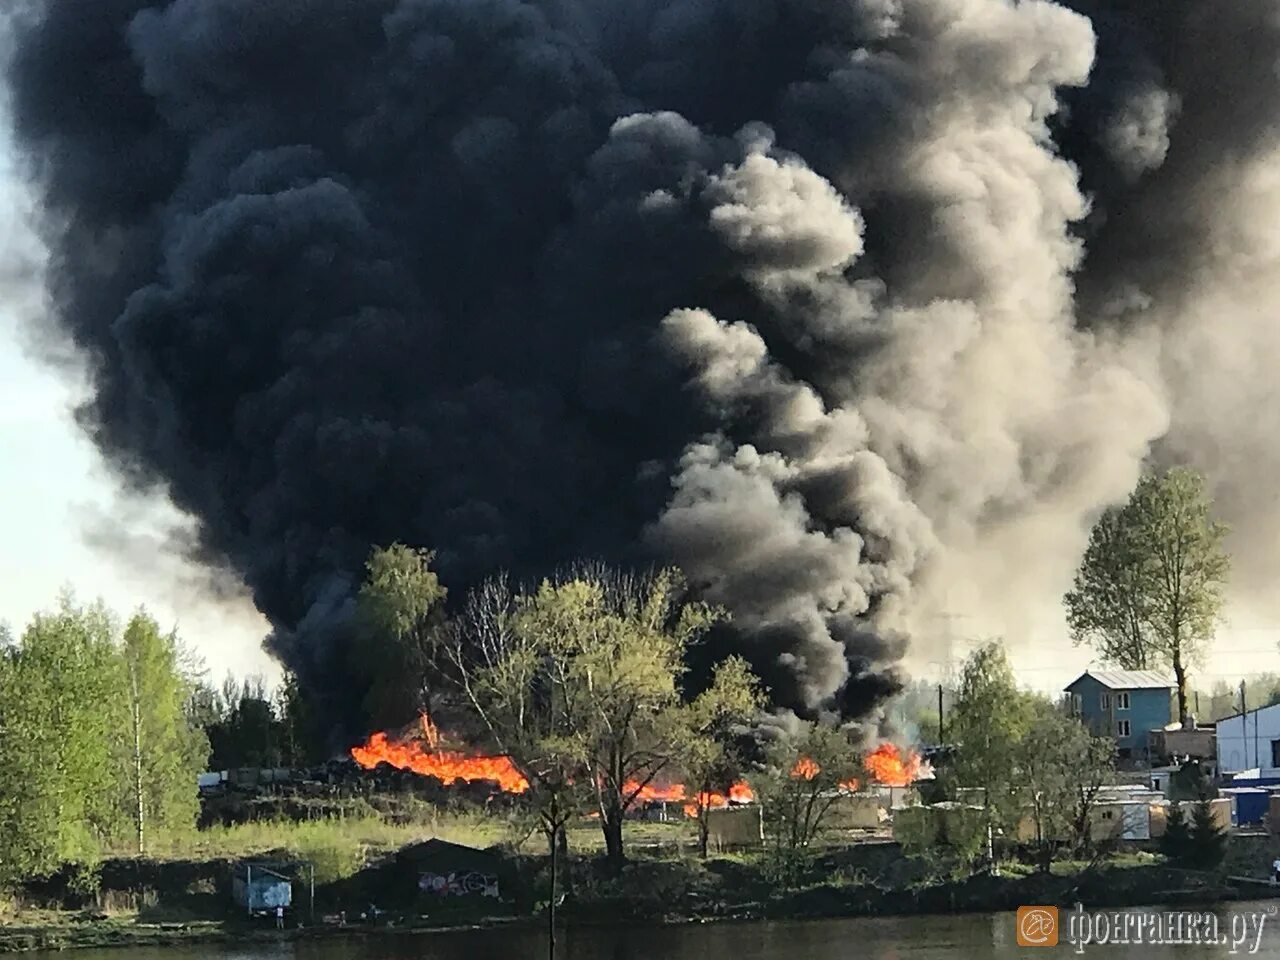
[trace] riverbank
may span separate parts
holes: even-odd
[[[615,871],[597,860],[574,859],[560,915],[566,925],[584,927],[633,923],[660,924],[725,921],[825,919],[896,915],[1005,912],[1027,903],[1116,908],[1153,904],[1197,906],[1256,899],[1266,889],[1169,868],[1155,858],[1123,858],[1097,865],[1059,864],[1051,874],[1035,873],[1018,864],[1006,865],[1001,876],[985,874],[950,880],[921,880],[890,844],[869,844],[862,850],[852,847],[814,858],[805,878],[789,890],[777,885],[764,858],[638,859]],[[503,917],[454,907],[444,914],[438,908],[425,915],[421,898],[395,903],[386,886],[385,863],[319,892],[326,904],[357,903],[374,893],[384,896],[376,924],[323,922],[277,931],[269,920],[256,924],[228,913],[215,893],[203,901],[204,917],[189,894],[165,907],[164,897],[133,914],[107,916],[59,910],[36,911],[0,924],[0,953],[87,948],[159,946],[208,943],[247,944],[307,938],[366,938],[506,925],[521,927],[545,923],[545,901],[510,902]],[[116,881],[127,872],[117,865],[103,873]],[[167,912],[182,919],[155,920]]]

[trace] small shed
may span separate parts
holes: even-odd
[[[500,899],[505,889],[513,886],[514,872],[509,860],[495,849],[481,849],[434,838],[404,848],[395,856],[400,875],[413,884],[421,894],[439,897],[483,897]]]
[[[844,793],[833,800],[825,821],[829,826],[838,829],[876,829],[889,818],[879,796],[872,793]]]
[[[707,811],[708,845],[711,849],[719,851],[761,847],[764,838],[762,808],[755,803],[744,805],[733,805]]]
[[[250,915],[269,913],[274,914],[277,908],[291,909],[292,905],[292,879],[280,870],[279,866],[256,862],[245,862],[237,865],[233,876],[232,891],[233,901]]]
[[[1144,799],[1123,798],[1096,803],[1090,810],[1091,832],[1094,837],[1100,839],[1146,840],[1151,839],[1151,803]]]

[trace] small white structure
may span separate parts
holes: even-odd
[[[1280,704],[1273,704],[1220,720],[1216,723],[1216,743],[1218,772],[1224,776],[1237,774],[1255,769],[1261,778],[1280,777]]]
[[[1148,800],[1123,799],[1101,801],[1093,808],[1092,815],[1096,835],[1127,840],[1146,840],[1151,838],[1151,804]]]

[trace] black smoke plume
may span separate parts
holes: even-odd
[[[576,556],[679,563],[702,591],[734,612],[733,644],[766,673],[779,706],[863,718],[890,692],[909,636],[924,643],[965,582],[969,606],[998,611],[1056,596],[1099,509],[1126,496],[1153,442],[1195,454],[1215,415],[1203,382],[1186,432],[1179,431],[1183,310],[1215,221],[1221,162],[1244,165],[1274,152],[1278,44],[1274,5],[1256,0],[518,0],[46,0],[13,14],[10,74],[14,125],[42,205],[53,326],[88,358],[96,391],[80,419],[110,463],[140,488],[159,484],[199,522],[202,555],[239,570],[275,629],[271,650],[340,707],[352,590],[370,545],[398,540],[435,547],[443,580],[457,590],[499,566],[534,576]]]

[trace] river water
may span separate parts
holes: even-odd
[[[755,922],[568,930],[558,934],[558,960],[963,960],[1036,957],[1036,951],[1017,946],[1014,914],[947,915],[788,922]],[[233,947],[209,945],[175,948],[79,951],[55,955],[76,960],[540,960],[547,954],[545,933],[526,928],[280,943]],[[1114,911],[1074,925],[1079,935],[1091,930],[1095,941],[1104,939],[1103,923],[1109,924],[1108,943],[1093,943],[1080,948],[1067,944],[1072,916],[1064,911],[1060,921],[1063,944],[1050,953],[1118,958],[1255,956],[1280,960],[1280,917],[1275,912],[1276,901],[1234,904],[1214,910],[1215,921],[1198,916],[1196,927],[1154,929],[1152,911],[1124,911],[1127,934],[1117,931]],[[1213,945],[1191,945],[1187,941],[1213,932],[1223,941]],[[1150,930],[1164,942],[1157,946],[1142,929]],[[1116,937],[1130,941],[1127,945],[1113,942]]]

